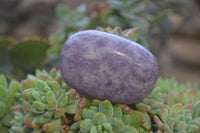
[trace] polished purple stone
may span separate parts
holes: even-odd
[[[107,99],[114,103],[119,103],[130,104],[138,102],[147,97],[154,87],[156,83],[159,74],[157,61],[155,57],[146,49],[137,43],[121,37],[111,34],[99,31],[91,30],[85,30],[77,33],[73,35],[67,40],[63,46],[60,57],[60,65],[61,73],[62,77],[66,84],[75,89],[81,94],[87,97],[92,98],[100,99],[102,100]]]

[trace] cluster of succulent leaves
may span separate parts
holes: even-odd
[[[82,99],[81,100],[74,118],[75,121],[70,128],[69,133],[105,133],[135,133],[144,132],[142,133],[148,132],[151,128],[151,122],[149,117],[145,112],[137,111],[132,109],[126,105],[121,104],[115,105],[113,105],[107,100],[102,101],[95,99],[92,100],[84,98]]]
[[[22,70],[26,70],[30,72],[31,72],[30,69],[34,67],[40,63],[46,58],[46,54],[48,49],[50,45],[47,41],[38,39],[39,38],[29,39],[25,39],[19,42],[13,41],[15,40],[8,38],[10,39],[0,39],[0,65],[1,65],[0,69],[0,73],[3,73],[10,77],[13,76],[10,74],[14,72],[16,76],[18,73],[18,79],[20,76],[21,73],[22,75]]]
[[[141,102],[134,105],[138,110],[142,110],[142,108],[148,108],[148,112],[150,116],[152,116],[157,128],[158,129],[163,132],[168,132],[172,133],[174,132],[193,133],[198,133],[200,130],[200,108],[199,110],[200,103],[199,94],[198,90],[194,89],[195,88],[189,89],[190,85],[178,85],[176,81],[172,78],[172,79],[165,80],[161,78],[159,78],[155,87],[155,88],[151,94]],[[141,109],[137,107],[142,107]]]
[[[200,129],[200,106],[199,91],[195,89],[189,89],[191,85],[178,85],[176,81],[173,79],[166,80],[166,79],[159,78],[155,87],[151,94],[146,98],[140,102],[132,105],[118,104],[113,104],[106,100],[102,101],[95,99],[90,99],[79,96],[74,89],[72,89],[65,84],[62,79],[59,72],[55,69],[52,69],[49,73],[44,70],[37,70],[35,75],[28,75],[27,78],[20,83],[14,80],[12,80],[8,86],[6,78],[2,74],[0,77],[0,131],[3,133],[28,133],[30,132],[35,133],[40,133],[44,132],[51,133],[100,133],[104,132],[109,133],[135,133],[160,132],[167,132],[171,133],[175,132],[192,133],[198,133]]]
[[[75,112],[77,104],[78,104],[78,100],[75,100],[76,95],[76,91],[72,89],[69,88],[62,80],[59,73],[54,69],[52,69],[49,74],[45,71],[41,71],[37,70],[35,76],[33,75],[28,75],[26,80],[23,80],[21,84],[23,89],[23,91],[21,94],[24,100],[23,101],[23,114],[19,112],[15,113],[15,117],[13,121],[11,122],[13,126],[12,125],[10,133],[16,133],[20,132],[29,133],[29,132],[40,133],[44,132],[51,133],[55,132],[56,133],[61,131],[61,119],[65,114],[66,113],[72,114]]]
[[[20,95],[18,95],[20,91],[20,85],[17,81],[13,80],[8,85],[6,77],[4,75],[0,75],[0,129],[1,133],[7,133],[11,125],[10,121],[11,121],[14,115],[13,111],[19,111],[23,108],[22,107],[20,103]]]
[[[123,37],[132,41],[135,41],[135,43],[138,39],[139,33],[139,29],[137,28],[127,29],[123,31],[120,27],[116,27],[112,29],[113,28],[109,27],[104,28],[100,26],[99,25],[96,29],[100,31],[102,31],[117,35]]]

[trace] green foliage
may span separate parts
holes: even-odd
[[[22,94],[21,94],[23,98],[24,99],[23,104],[24,115],[22,116],[18,112],[15,116],[15,119],[13,120],[11,129],[12,133],[25,132],[48,132],[46,133],[60,132],[61,128],[61,117],[63,117],[65,113],[76,113],[72,111],[74,111],[74,107],[73,106],[77,107],[78,100],[75,100],[76,95],[76,91],[72,89],[69,88],[62,80],[60,76],[60,74],[56,69],[52,69],[49,74],[47,71],[43,70],[44,71],[37,70],[35,75],[28,75],[26,80],[23,80],[21,84],[22,84],[23,90]],[[20,119],[22,119],[23,122],[20,122]],[[68,108],[67,110],[64,109]],[[24,124],[19,124],[22,123]]]
[[[24,98],[26,102],[25,105],[27,108],[25,119],[28,116],[32,117],[30,121],[30,119],[25,120],[25,123],[24,123],[27,127],[36,128],[42,127],[43,132],[51,132],[58,128],[59,127],[61,127],[60,118],[66,113],[65,109],[68,105],[73,104],[72,100],[73,101],[75,97],[72,92],[75,90],[70,90],[67,92],[65,90],[69,88],[63,83],[65,82],[60,82],[60,85],[56,80],[56,79],[60,78],[56,76],[54,80],[50,75],[45,74],[45,72],[38,72],[35,74],[39,76],[36,78],[32,77],[28,79],[30,83],[31,82],[36,85],[32,88],[26,88],[30,91],[27,92],[25,89],[24,94]],[[67,88],[65,89],[61,89],[61,87]],[[31,123],[31,125],[28,124]]]
[[[49,47],[49,43],[47,41],[37,40],[39,39],[36,39],[32,40],[25,40],[15,44],[14,43],[10,49],[10,55],[11,61],[14,67],[21,68],[27,68],[33,66],[38,63],[39,63],[45,59],[46,55],[46,53]]]
[[[148,113],[152,115],[158,129],[159,129],[164,132],[182,132],[195,133],[199,132],[200,126],[200,111],[198,106],[200,105],[199,102],[199,95],[197,91],[193,88],[189,90],[190,86],[188,85],[178,85],[176,81],[172,79],[165,80],[161,78],[159,78],[155,87],[155,88],[151,94],[140,103],[136,104],[135,107],[139,110],[143,111],[148,108]]]
[[[81,5],[74,10],[70,10],[69,8],[63,5],[58,5],[56,8],[56,12],[59,22],[59,26],[60,26],[55,34],[51,35],[49,39],[50,43],[54,44],[53,45],[53,46],[49,52],[49,56],[52,58],[58,58],[61,50],[61,48],[64,42],[69,36],[78,31],[86,28],[89,22],[89,17],[86,16],[86,12],[87,10],[85,5]]]
[[[77,94],[76,91],[67,86],[63,81],[61,77],[60,72],[53,68],[49,73],[45,70],[37,70],[35,75],[27,75],[27,79],[23,80],[20,85],[17,81],[13,81],[8,85],[6,78],[2,75],[0,77],[0,131],[3,133],[11,132],[9,133],[20,133],[18,132],[27,133],[40,133],[44,132],[51,133],[59,133],[63,132],[74,133],[100,133],[104,132],[109,133],[138,133],[159,132],[179,132],[198,133],[200,128],[200,102],[199,91],[195,89],[189,89],[192,85],[180,85],[173,79],[165,79],[159,78],[155,87],[155,88],[149,96],[142,101],[134,105],[114,104],[110,103],[108,100],[102,101],[95,99],[80,98]],[[111,32],[116,30],[111,30],[109,28],[105,29]],[[21,110],[22,106],[23,102],[23,110]],[[153,124],[155,128],[151,128]],[[63,129],[64,126],[67,129]]]
[[[79,132],[90,133],[100,133],[104,132],[111,133],[125,133],[123,132],[130,133],[139,133],[138,129],[136,128],[140,128],[145,132],[149,131],[151,127],[151,122],[149,116],[144,112],[139,112],[135,110],[130,109],[127,105],[113,105],[107,100],[103,101],[93,100],[92,101],[88,99],[82,104],[81,110],[77,110],[75,117],[76,119],[79,114],[79,118],[74,120],[77,121],[71,125],[69,133],[75,133]],[[82,99],[80,102],[81,103]]]
[[[2,65],[7,63],[8,58],[8,53],[9,47],[12,43],[13,45],[13,40],[11,39],[2,39],[1,37],[0,42],[0,54],[1,52],[0,57],[0,64]],[[7,58],[5,58],[6,56]]]
[[[151,34],[151,29],[152,25],[158,23],[165,18],[166,18],[168,13],[163,9],[158,11],[152,10],[154,11],[151,11],[151,7],[157,8],[157,5],[150,1],[144,0],[122,0],[124,1],[118,0],[108,0],[108,4],[111,9],[113,9],[113,15],[108,19],[109,25],[114,26],[118,26],[127,28],[131,27],[135,27],[139,28],[140,34],[139,38],[139,42],[148,49],[149,49],[149,44],[148,39]],[[122,23],[119,25],[115,24],[116,20],[122,20],[126,23]],[[171,25],[170,24],[168,21],[167,25]]]
[[[49,39],[53,46],[49,52],[49,57],[54,59],[58,58],[61,48],[65,40],[74,33],[81,30],[88,29],[94,29],[98,26],[109,27],[107,26],[114,27],[118,26],[123,29],[127,29],[135,27],[139,29],[140,33],[140,36],[138,36],[138,42],[148,49],[149,49],[149,44],[148,39],[151,34],[151,27],[156,24],[160,25],[161,20],[167,20],[161,25],[166,25],[164,26],[159,26],[160,28],[164,27],[166,32],[166,26],[170,27],[170,23],[167,17],[168,13],[169,15],[169,10],[157,10],[157,5],[152,2],[144,0],[108,0],[106,4],[110,7],[105,7],[105,9],[97,13],[92,13],[89,19],[86,15],[86,8],[84,5],[80,5],[79,7],[74,10],[70,10],[66,7],[62,5],[58,5],[56,9],[56,13],[58,17],[59,22],[59,26],[60,26],[55,34],[51,35]],[[172,28],[167,28],[168,30]]]
[[[122,1],[118,0],[108,0],[109,7],[115,11],[115,15],[112,16],[108,19],[112,19],[114,19],[109,21],[109,20],[108,21],[111,26],[116,26],[116,23],[113,23],[117,21],[112,21],[115,20],[120,20],[123,18],[124,18],[129,21],[130,21],[129,23],[125,23],[117,26],[124,27],[130,26],[133,27],[138,27],[142,32],[143,33],[147,33],[150,25],[149,26],[148,18],[147,18],[149,14],[148,15],[147,8],[147,3],[145,3],[145,0],[126,0]]]
[[[13,108],[11,107],[15,104],[16,106],[16,102],[17,98],[15,94],[19,91],[20,87],[20,85],[17,81],[13,80],[12,80],[10,84],[8,84],[5,76],[4,75],[0,75],[0,129],[1,133],[8,133],[8,129],[9,129],[11,125],[10,121],[11,121],[14,115],[12,111],[15,111],[15,109],[21,109],[19,108]]]
[[[23,77],[23,73],[25,70],[31,72],[31,70],[37,65],[35,64],[39,65],[46,57],[46,54],[49,47],[50,46],[48,42],[35,38],[36,39],[25,40],[18,42],[16,42],[11,39],[0,39],[0,54],[1,52],[0,59],[0,73],[4,73],[5,74],[10,78],[14,77],[13,76],[11,73],[13,73],[15,74],[13,75],[18,78]]]
[[[165,104],[166,102],[166,107],[162,108],[159,112],[158,116],[154,116],[154,120],[160,130],[170,132],[175,132],[184,131],[190,133],[195,133],[199,132],[200,127],[200,123],[199,96],[196,91],[195,89],[190,89],[186,94],[182,92],[180,92],[177,94],[170,90],[166,96]]]
[[[139,32],[138,28],[127,29],[123,31],[122,30],[120,27],[116,27],[112,29],[113,28],[109,27],[104,28],[99,26],[99,27],[96,28],[97,30],[106,32],[120,36],[128,39],[133,41],[137,41],[138,40]]]
[[[10,128],[9,132],[12,133],[17,133],[18,132],[23,128],[24,124],[23,122],[24,116],[22,112],[14,112],[14,117],[11,122],[12,127]]]
[[[140,33],[139,39],[138,40],[140,44],[141,44],[148,49],[149,49],[149,44],[148,40],[152,33],[153,33],[151,29],[152,29],[153,26],[158,27],[159,30],[162,35],[163,36],[167,36],[171,33],[171,29],[172,29],[170,21],[167,17],[168,15],[171,11],[168,9],[162,8],[158,9],[159,4],[158,6],[156,2],[155,2],[144,0],[108,0],[107,3],[110,9],[111,10],[104,10],[101,12],[93,15],[90,22],[88,27],[90,28],[94,28],[99,25],[105,27],[109,26],[113,27],[117,26],[123,28],[121,29],[126,29],[135,27],[139,29]]]

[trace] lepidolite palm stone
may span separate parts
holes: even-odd
[[[77,33],[71,36],[64,44],[61,52],[60,59],[60,64],[61,74],[66,84],[75,89],[81,94],[87,97],[92,98],[100,99],[102,100],[107,99],[114,103],[119,103],[130,104],[135,103],[142,100],[143,98],[147,97],[154,87],[157,80],[159,74],[157,61],[155,57],[146,49],[137,43],[121,37],[111,34],[103,32],[92,30],[85,30]]]

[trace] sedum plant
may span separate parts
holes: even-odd
[[[137,133],[144,132],[142,133],[148,132],[151,128],[151,122],[149,117],[145,112],[141,112],[134,110],[130,109],[127,105],[118,104],[120,105],[112,105],[108,100],[102,101],[101,101],[94,99],[92,101],[84,98],[82,100],[81,98],[79,105],[78,105],[76,114],[74,118],[75,121],[70,128],[69,133],[125,133],[123,132],[130,133]]]
[[[16,111],[15,113],[14,111],[14,116],[10,123],[11,123],[11,128],[9,129],[9,133],[19,133],[22,128],[24,127],[24,123],[23,118],[24,120],[24,114],[21,112]]]
[[[138,110],[142,110],[143,109],[137,107],[149,108],[148,113],[152,116],[158,130],[159,128],[160,132],[167,132],[171,133],[175,132],[188,133],[196,133],[200,131],[200,116],[199,105],[200,107],[199,99],[199,95],[197,91],[193,88],[189,90],[189,86],[185,85],[178,85],[176,81],[173,79],[165,80],[161,78],[159,78],[154,90],[151,94],[140,103],[134,105]]]
[[[24,90],[22,93],[24,108],[23,106],[24,112],[23,116],[22,114],[16,113],[15,118],[12,123],[13,125],[11,129],[13,133],[21,132],[30,133],[28,132],[39,133],[45,132],[50,133],[56,133],[61,131],[61,128],[62,124],[61,119],[65,114],[66,113],[73,114],[75,111],[76,107],[78,103],[78,100],[75,100],[76,95],[76,91],[66,86],[62,80],[59,73],[54,69],[52,69],[50,73],[48,73],[44,70],[45,71],[41,71],[37,70],[35,76],[33,75],[28,75],[26,80],[22,80],[22,86]],[[23,122],[22,123],[24,124],[23,128],[19,128],[23,126],[19,123],[18,122],[23,118]]]
[[[181,132],[196,133],[200,131],[200,111],[199,109],[200,105],[199,96],[196,91],[195,89],[190,89],[186,94],[182,92],[182,91],[177,94],[170,90],[166,96],[165,104],[166,102],[166,107],[162,108],[160,111],[158,116],[154,116],[154,120],[160,130],[170,132]]]
[[[17,98],[15,94],[19,91],[19,86],[20,86],[18,82],[14,80],[11,81],[9,85],[4,75],[0,75],[0,129],[1,133],[8,133],[8,129],[10,128],[11,124],[10,122],[13,117],[14,116],[13,111],[19,110],[21,109],[19,105],[18,107],[16,103],[17,99]],[[17,106],[13,107],[14,103]]]
[[[37,70],[35,75],[28,75],[26,79],[21,82],[21,86],[17,81],[12,81],[8,87],[6,79],[2,74],[0,77],[0,96],[1,115],[0,120],[1,124],[0,131],[3,133],[7,133],[9,128],[9,133],[41,133],[45,132],[50,133],[126,133],[147,133],[151,132],[170,133],[198,133],[200,130],[200,102],[198,90],[193,89],[187,90],[192,86],[188,85],[178,85],[174,79],[165,80],[161,78],[159,78],[155,88],[149,96],[142,101],[133,105],[115,104],[110,103],[108,100],[101,101],[96,99],[81,98],[77,95],[76,91],[68,87],[63,81],[59,73],[56,69],[52,69],[49,73],[45,70]],[[20,109],[23,102],[23,110]],[[14,111],[12,114],[11,109]],[[11,99],[11,101],[6,99]]]
[[[117,26],[112,29],[113,28],[109,27],[104,28],[100,26],[99,25],[96,29],[100,31],[102,31],[117,35],[123,37],[132,41],[137,41],[138,39],[139,29],[137,28],[133,28],[127,29],[123,31],[120,27],[117,27]]]

